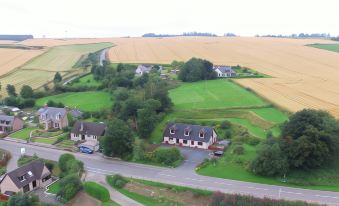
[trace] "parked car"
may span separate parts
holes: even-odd
[[[93,154],[95,152],[93,150],[87,147],[85,147],[81,146],[80,148],[79,146],[79,151],[83,153],[89,154]]]
[[[222,151],[216,151],[212,154],[215,154],[213,155],[219,157],[223,155],[225,153]]]

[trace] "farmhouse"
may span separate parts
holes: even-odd
[[[44,125],[45,130],[51,129],[53,128],[57,129],[61,129],[68,126],[67,112],[65,108],[61,108],[51,107],[46,106],[44,107],[39,109],[38,111],[39,119],[39,123]]]
[[[211,145],[215,143],[217,139],[217,135],[214,129],[210,127],[208,127],[197,125],[193,125],[178,123],[171,123],[169,124],[168,124],[163,134],[164,138],[163,142],[167,144],[172,144],[189,147],[199,148],[204,149],[208,149]]]
[[[16,169],[4,175],[0,182],[0,189],[1,193],[10,196],[16,193],[21,192],[25,193],[33,190],[37,188],[45,187],[52,182],[51,173],[42,161],[34,161],[30,163]]]
[[[24,121],[18,117],[5,115],[0,115],[0,133],[7,133],[16,131],[22,129],[24,125]]]
[[[212,67],[217,74],[217,76],[222,78],[223,77],[232,77],[236,76],[236,72],[229,66],[226,66],[216,65]]]
[[[139,64],[135,72],[137,74],[135,75],[141,76],[146,73],[150,73],[150,72],[154,66],[155,65],[142,64],[140,66]]]
[[[86,141],[79,146],[84,146],[89,148],[94,151],[97,151],[99,148],[99,144],[98,139],[103,136],[104,136],[106,128],[107,128],[106,124],[102,123],[98,123],[86,122],[77,121],[74,125],[72,130],[71,133],[71,140],[76,141]]]

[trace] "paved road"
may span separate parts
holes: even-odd
[[[98,155],[89,155],[76,153],[75,156],[85,163],[85,168],[90,172],[105,175],[114,174],[118,173],[126,176],[167,183],[217,191],[221,191],[227,193],[235,193],[252,195],[258,197],[282,198],[292,200],[300,200],[331,205],[339,205],[339,193],[322,191],[310,190],[277,186],[245,182],[203,176],[197,175],[189,165],[186,170],[184,166],[174,169],[165,168],[131,163],[121,161],[105,159]],[[38,147],[37,146],[5,141],[0,141],[0,148],[6,149],[12,153],[12,156],[16,156],[20,155],[20,147],[26,147],[26,154],[31,155],[35,153],[40,157],[53,160],[57,160],[59,156],[65,152],[48,148]]]

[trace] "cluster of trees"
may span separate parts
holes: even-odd
[[[273,35],[270,34],[266,35],[256,35],[256,37],[268,37],[285,38],[329,38],[331,37],[329,33],[310,33],[312,34],[304,33],[300,33],[298,34],[282,35],[283,34]]]
[[[10,198],[7,204],[5,202],[2,204],[0,204],[0,205],[5,206],[5,205],[8,206],[53,206],[52,204],[44,203],[40,202],[40,200],[38,196],[31,194],[30,194],[19,192]]]
[[[80,178],[84,170],[84,166],[82,162],[76,159],[75,158],[72,154],[64,154],[60,156],[58,163],[61,172],[60,175],[60,189],[57,195],[61,202],[66,202],[73,198],[82,188],[82,184]]]
[[[291,119],[282,126],[282,137],[276,139],[272,137],[267,139],[263,147],[259,152],[256,158],[251,162],[250,167],[253,172],[260,175],[269,176],[281,175],[285,174],[290,170],[300,170],[318,168],[334,160],[339,143],[339,124],[337,120],[329,114],[327,112],[307,109],[296,113],[289,118]]]
[[[213,64],[209,61],[197,58],[191,58],[189,61],[185,62],[183,66],[181,68],[179,73],[178,78],[179,79],[185,82],[193,82],[201,80],[208,80],[215,79],[217,78],[217,74],[213,69]]]
[[[32,88],[31,87],[27,85],[23,85],[18,96],[16,89],[14,85],[9,84],[6,86],[6,90],[8,95],[9,96],[4,99],[4,103],[9,106],[13,106],[21,108],[33,107],[35,104],[35,99],[46,95],[45,94],[44,92],[34,92]],[[1,90],[1,85],[0,88]]]
[[[186,36],[201,36],[216,37],[217,35],[212,33],[204,32],[185,32],[182,34],[163,34],[147,33],[142,35],[142,37],[169,37]]]
[[[332,37],[331,40],[335,41],[339,41],[339,36],[335,37]]]

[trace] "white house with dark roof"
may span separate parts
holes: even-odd
[[[154,66],[154,65],[145,64],[141,64],[140,66],[139,64],[135,72],[137,76],[141,76],[146,73],[150,73],[152,69]]]
[[[65,108],[61,108],[51,107],[46,106],[41,108],[38,111],[39,119],[39,123],[44,125],[45,130],[51,129],[53,128],[57,129],[61,129],[67,127],[68,125],[67,111]]]
[[[86,141],[79,146],[84,146],[96,151],[99,149],[99,143],[98,139],[104,136],[107,125],[103,123],[99,123],[85,122],[77,121],[74,125],[71,132],[71,140],[76,141]]]
[[[51,173],[42,161],[37,160],[32,162],[18,168],[10,172],[6,173],[0,181],[0,193],[10,196],[15,194],[19,192],[25,192],[23,193],[29,192],[38,188],[45,187],[52,182]]]
[[[213,128],[204,126],[178,123],[171,123],[167,125],[163,134],[163,143],[182,146],[197,148],[203,149],[207,149],[217,141],[217,134]]]
[[[217,73],[217,77],[221,78],[226,77],[232,77],[236,76],[236,72],[232,69],[233,68],[229,66],[215,65],[214,64],[213,68],[216,73]]]

